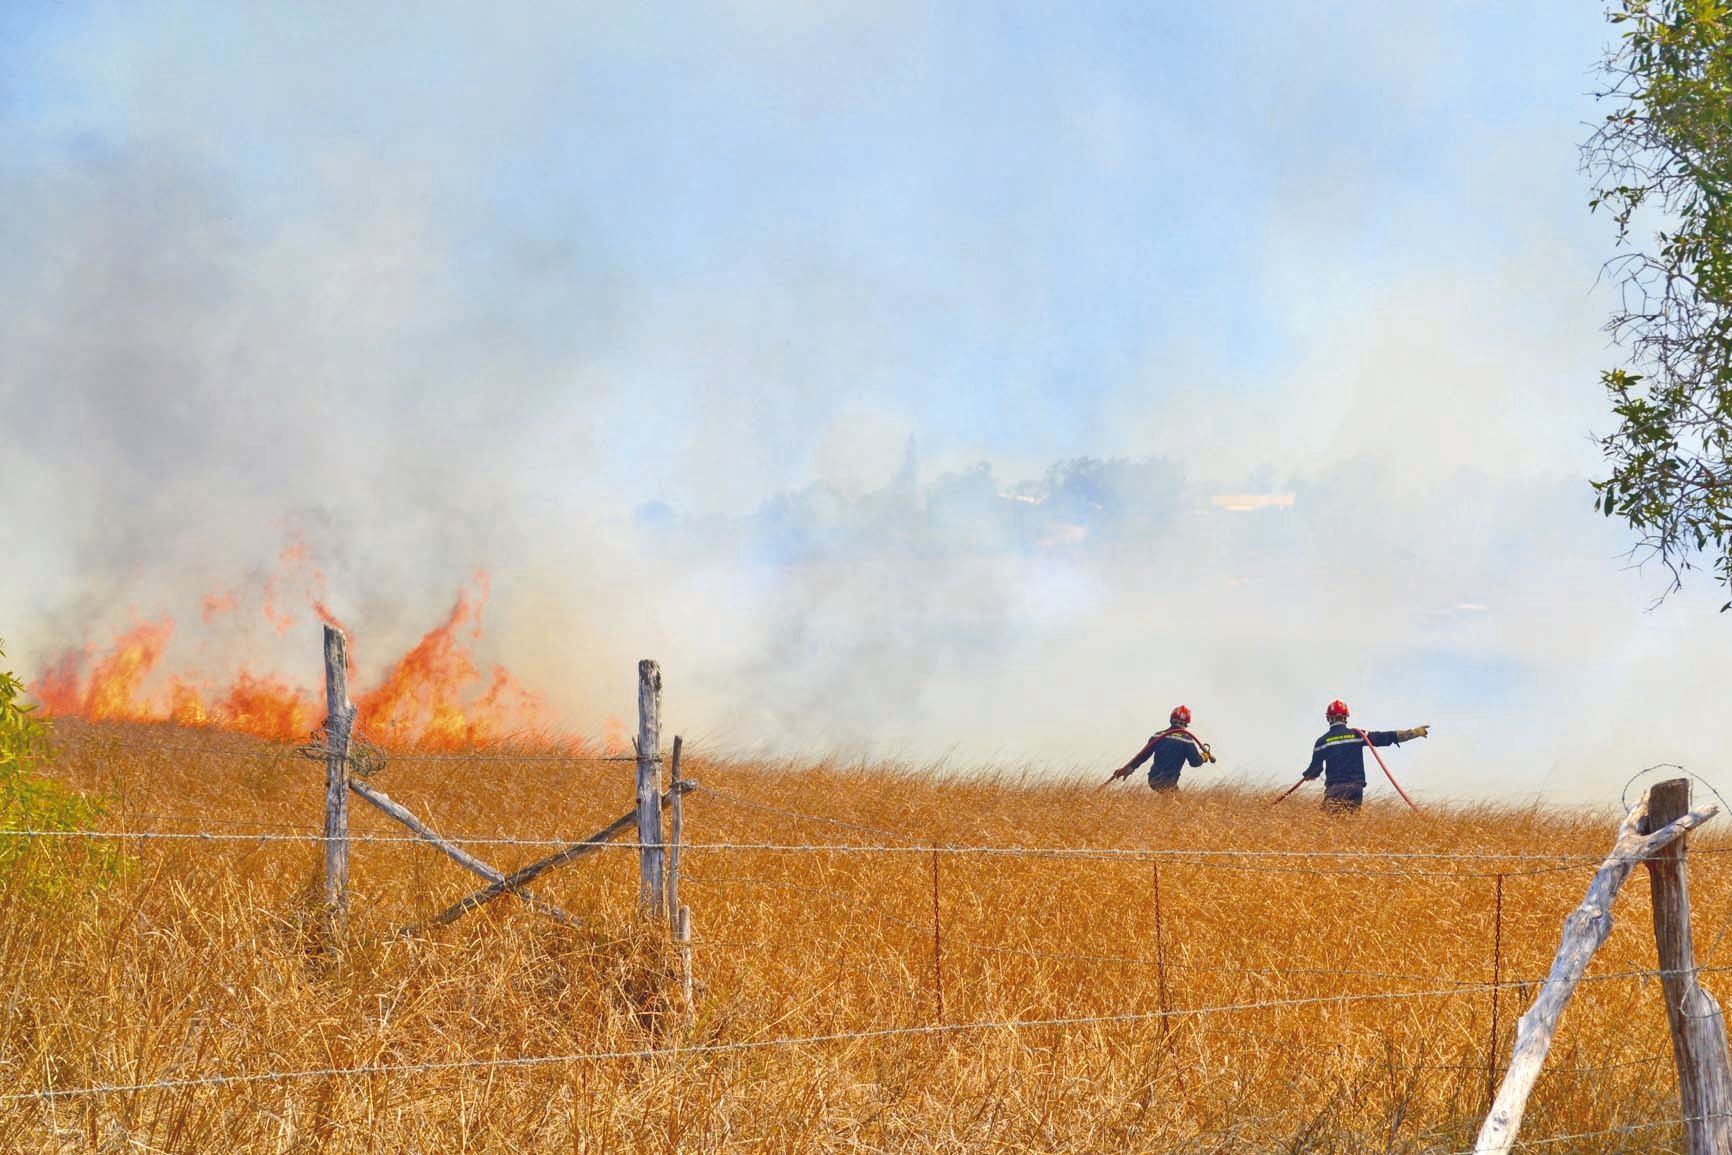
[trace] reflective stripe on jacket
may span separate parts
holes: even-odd
[[[1349,784],[1363,785],[1366,781],[1364,765],[1364,749],[1367,737],[1373,746],[1381,747],[1397,744],[1396,731],[1360,731],[1341,723],[1335,723],[1314,743],[1312,759],[1305,773],[1310,778],[1322,770],[1326,785]]]

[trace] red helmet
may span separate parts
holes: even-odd
[[[1171,712],[1169,721],[1171,726],[1188,726],[1192,719],[1191,711],[1185,705],[1177,705]]]
[[[1331,702],[1326,708],[1326,720],[1332,722],[1339,720],[1344,721],[1349,717],[1350,710],[1344,701],[1338,699]]]

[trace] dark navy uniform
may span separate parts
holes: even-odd
[[[1150,788],[1157,791],[1176,790],[1183,766],[1200,767],[1207,760],[1203,744],[1184,727],[1171,727],[1152,736],[1145,746],[1126,768],[1132,772],[1146,760],[1150,761],[1149,782]]]
[[[1351,810],[1361,806],[1366,779],[1364,764],[1364,750],[1368,739],[1371,746],[1381,747],[1399,744],[1398,731],[1362,731],[1351,728],[1343,722],[1332,723],[1326,733],[1315,741],[1311,761],[1303,776],[1308,781],[1324,775],[1326,807]]]

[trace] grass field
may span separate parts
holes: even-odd
[[[84,842],[39,839],[0,894],[0,1148],[9,1151],[291,1152],[792,1151],[1458,1151],[1469,1147],[1487,1098],[1496,873],[1503,881],[1500,1057],[1596,861],[1613,841],[1613,817],[1483,807],[1411,813],[1382,802],[1347,820],[1320,815],[1314,788],[1276,809],[1220,772],[1191,772],[1179,797],[981,776],[942,779],[898,768],[719,764],[690,756],[684,894],[696,918],[694,1018],[686,1023],[666,937],[635,919],[636,853],[614,849],[545,877],[537,891],[586,921],[574,930],[532,915],[512,898],[417,938],[391,934],[473,890],[477,880],[423,846],[393,842],[355,845],[349,947],[336,957],[317,936],[320,846],[310,841],[119,840],[108,884],[48,890],[20,882],[29,861],[75,876]],[[1618,924],[1567,1015],[1523,1132],[1545,1152],[1680,1150],[1673,1072],[1654,966],[1645,876],[1635,875],[1616,910]],[[54,775],[109,799],[104,825],[115,830],[316,833],[324,771],[279,746],[206,730],[62,722]],[[613,762],[396,757],[374,781],[447,835],[552,839],[583,836],[631,807],[631,767]],[[1695,838],[1691,869],[1699,948],[1711,966],[1732,961],[1720,935],[1732,906],[1732,862],[1714,828]],[[933,936],[935,844],[1169,851],[1165,856],[943,852],[936,857],[943,994],[940,1020]],[[245,1079],[46,1099],[18,1098],[36,1090],[197,1080],[213,1074]],[[889,852],[704,848],[705,842],[893,846]],[[540,857],[543,846],[471,846],[502,869]],[[355,833],[395,837],[402,831],[355,800]],[[948,1029],[782,1045],[777,1040],[940,1025]],[[304,1073],[377,1066],[430,1068],[359,1074]],[[1384,855],[1558,855],[1551,860]]]

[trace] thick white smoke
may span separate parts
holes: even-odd
[[[1588,292],[1603,238],[1585,214],[1573,157],[1599,25],[1575,9],[1498,22],[1499,48],[1482,52],[1472,12],[1411,16],[1398,6],[1226,16],[1094,10],[1020,23],[998,12],[750,3],[644,19],[604,8],[426,9],[414,20],[305,10],[256,21],[204,4],[32,24],[1,50],[18,81],[0,124],[0,473],[5,490],[0,632],[23,667],[165,613],[181,624],[169,661],[213,676],[244,664],[309,681],[317,659],[310,614],[281,636],[258,615],[203,625],[200,597],[229,587],[260,591],[286,542],[306,541],[372,672],[435,622],[478,568],[493,577],[483,656],[503,660],[585,733],[630,710],[635,659],[661,658],[677,728],[728,749],[1110,769],[1183,700],[1232,773],[1283,781],[1298,769],[1329,698],[1346,696],[1367,725],[1434,724],[1437,737],[1396,757],[1419,794],[1600,800],[1638,765],[1671,759],[1713,775],[1732,728],[1720,706],[1728,627],[1703,588],[1646,613],[1661,579],[1620,569],[1621,534],[1589,509],[1603,304]],[[1250,511],[1230,494],[1292,495]]]

